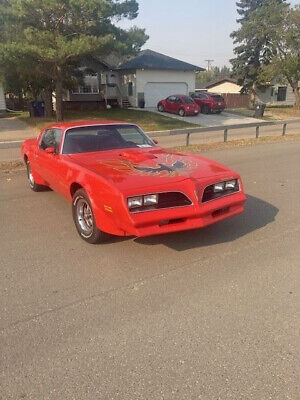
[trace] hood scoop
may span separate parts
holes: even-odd
[[[138,151],[124,151],[120,153],[119,152],[119,157],[124,160],[136,163],[145,162],[143,161],[153,160],[157,158],[155,155],[147,153],[142,153]]]

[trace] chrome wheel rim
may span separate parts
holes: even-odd
[[[30,186],[33,187],[35,182],[34,183],[34,178],[32,173],[31,168],[29,163],[27,163],[27,173]]]
[[[84,236],[88,237],[88,236],[92,235],[93,231],[93,216],[91,208],[87,201],[83,198],[81,198],[77,201],[76,206],[76,214],[78,223],[81,230]]]
[[[179,113],[180,116],[184,116],[184,111],[182,110],[180,110]]]

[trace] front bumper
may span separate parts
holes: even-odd
[[[205,203],[199,203],[188,206],[171,209],[158,210],[131,214],[131,223],[123,228],[127,235],[133,235],[139,237],[147,236],[180,231],[202,228],[223,220],[243,212],[246,199],[245,194],[241,191],[234,194]]]

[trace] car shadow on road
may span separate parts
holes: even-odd
[[[265,226],[274,221],[279,209],[267,202],[263,200],[247,194],[247,200],[244,213],[202,229],[174,233],[134,239],[135,242],[145,245],[152,245],[163,244],[178,251],[183,251],[194,248],[229,242],[233,241],[241,237]]]

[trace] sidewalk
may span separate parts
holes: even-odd
[[[0,142],[9,141],[24,140],[31,137],[37,137],[38,131],[21,121],[16,117],[11,117],[9,118],[0,118]]]

